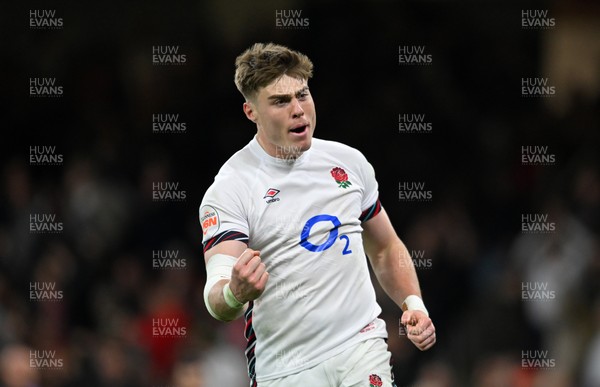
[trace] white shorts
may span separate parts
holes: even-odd
[[[387,387],[395,387],[390,362],[391,355],[387,348],[386,342],[380,337],[362,342],[327,360],[312,368],[280,378],[258,383],[258,387]]]

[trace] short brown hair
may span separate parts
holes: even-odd
[[[236,68],[234,81],[238,89],[246,99],[252,98],[260,88],[265,87],[275,80],[284,75],[288,75],[295,78],[307,80],[312,77],[313,64],[307,56],[284,46],[271,43],[256,43],[249,48],[237,57],[235,63]]]

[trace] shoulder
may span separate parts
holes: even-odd
[[[365,156],[357,149],[343,143],[335,141],[313,138],[313,146],[316,152],[320,153],[323,152],[336,156],[341,157],[349,157],[358,159],[362,160],[366,160]]]
[[[244,181],[253,177],[261,163],[260,158],[252,151],[251,147],[253,140],[235,153],[226,161],[220,169],[215,178],[215,181],[222,180],[228,181],[232,179]]]
[[[247,145],[234,154],[222,165],[205,195],[209,195],[225,191],[232,193],[244,188],[252,179],[260,162]]]

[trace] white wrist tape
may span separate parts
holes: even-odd
[[[223,289],[224,299],[228,306],[233,309],[239,309],[241,308],[245,305],[239,301],[238,300],[233,293],[229,286],[229,283],[228,283],[224,285]]]
[[[214,254],[208,261],[206,266],[207,274],[207,281],[204,290],[204,302],[210,314],[217,319],[223,321],[224,319],[215,312],[210,305],[208,297],[211,290],[218,282],[224,279],[226,280],[230,280],[233,266],[236,262],[237,258],[229,255],[221,254]]]
[[[407,310],[417,310],[421,311],[427,315],[428,316],[430,315],[429,314],[422,300],[419,296],[415,295],[409,295],[404,301],[402,305],[402,309],[406,311]]]

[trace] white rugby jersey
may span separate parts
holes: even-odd
[[[311,367],[343,351],[356,343],[375,337],[387,338],[385,323],[376,317],[381,313],[370,278],[361,235],[361,223],[379,213],[378,187],[372,167],[359,151],[340,143],[313,138],[311,148],[294,161],[269,156],[255,139],[231,157],[223,166],[203,198],[199,215],[204,234],[203,241],[205,251],[224,240],[240,240],[259,252],[270,276],[264,293],[250,305],[245,315],[246,327],[248,369],[252,384],[289,375]]]

